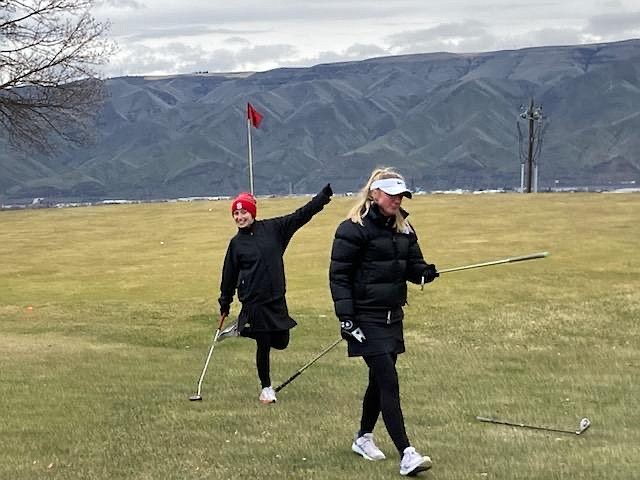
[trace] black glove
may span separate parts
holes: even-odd
[[[333,195],[333,191],[330,185],[330,183],[327,184],[327,185],[323,187],[322,192],[322,193],[328,197],[330,197]]]
[[[427,268],[424,271],[422,275],[423,281],[423,283],[429,283],[436,279],[435,278],[439,277],[439,274],[435,265],[433,264],[427,264]]]
[[[230,304],[223,302],[219,302],[220,304],[220,312],[221,316],[228,316],[230,312]]]
[[[356,341],[363,344],[366,338],[360,327],[355,324],[351,319],[347,319],[345,320],[341,320],[340,324],[341,330],[341,337],[348,341]]]

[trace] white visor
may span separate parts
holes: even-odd
[[[396,195],[401,194],[408,198],[412,198],[412,194],[407,188],[405,183],[402,179],[398,178],[387,178],[374,181],[371,185],[371,189],[379,189],[388,194],[389,195]]]

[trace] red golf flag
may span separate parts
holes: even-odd
[[[263,115],[258,112],[249,102],[247,105],[247,112],[248,118],[253,126],[253,127],[258,128],[263,118]]]

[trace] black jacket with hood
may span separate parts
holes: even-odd
[[[417,236],[409,224],[405,232],[396,232],[393,226],[394,218],[383,216],[377,205],[372,204],[361,225],[347,219],[338,226],[332,248],[330,270],[330,287],[336,314],[340,321],[349,320],[357,322],[364,318],[368,321],[390,323],[403,320],[402,306],[406,304],[407,294],[407,282],[420,283],[427,267],[417,240]],[[408,213],[401,211],[406,218]]]
[[[290,214],[265,220],[256,220],[247,228],[238,229],[237,234],[230,240],[224,261],[220,288],[221,294],[218,300],[221,306],[229,306],[232,302],[235,291],[237,290],[238,298],[243,305],[260,305],[284,298],[286,290],[283,255],[294,233],[304,225],[330,201],[330,197],[321,191],[306,204]]]

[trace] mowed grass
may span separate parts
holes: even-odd
[[[204,402],[190,402],[217,324],[219,274],[228,240],[235,233],[227,201],[110,206],[69,209],[0,212],[0,479],[321,479],[398,477],[398,459],[381,419],[376,429],[378,444],[389,455],[385,462],[367,462],[349,451],[352,437],[358,427],[361,397],[366,383],[366,369],[361,359],[348,359],[342,343],[280,392],[277,405],[259,405],[254,343],[244,338],[217,344],[203,388]],[[435,479],[635,479],[640,461],[640,221],[640,196],[607,194],[423,196],[406,202],[426,258],[442,269],[541,251],[551,252],[545,259],[445,274],[423,290],[411,284],[405,322],[406,352],[398,361],[404,413],[409,437],[418,450],[431,455],[435,467],[421,477]],[[334,229],[343,218],[354,199],[337,198],[295,236],[286,254],[289,308],[297,323],[289,349],[272,353],[272,379],[277,386],[339,336],[328,287],[329,256]],[[590,417],[593,427],[580,437],[477,422],[476,415],[574,430],[582,417]],[[259,213],[262,218],[287,213],[305,202],[305,198],[259,200]]]

